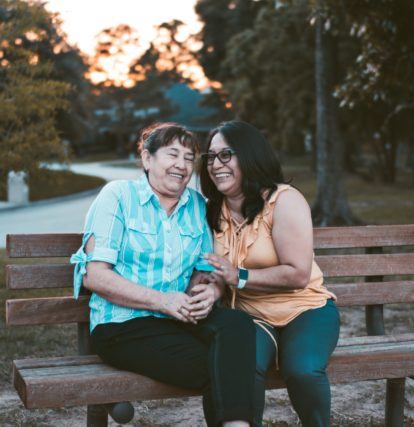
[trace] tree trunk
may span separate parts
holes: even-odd
[[[384,144],[385,158],[384,179],[384,183],[391,184],[395,184],[396,180],[397,170],[397,164],[396,166],[398,144],[394,130],[392,124],[386,133],[386,143]]]
[[[319,0],[317,14],[316,27],[315,66],[316,94],[316,117],[317,177],[317,194],[315,203],[312,209],[314,224],[320,226],[343,225],[351,225],[359,222],[352,213],[348,205],[343,176],[344,162],[344,146],[339,127],[336,102],[332,94],[336,77],[336,40],[332,34],[324,29],[323,0]]]
[[[387,132],[381,133],[379,137],[373,141],[374,154],[375,153],[377,160],[376,170],[376,174],[381,182],[387,184],[394,184],[396,181],[396,160],[398,144],[393,139],[392,132],[388,131]]]

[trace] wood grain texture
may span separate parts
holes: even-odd
[[[414,273],[414,253],[399,253],[397,254],[369,254],[353,255],[349,254],[345,255],[322,255],[314,257],[317,263],[326,277],[364,276],[410,275]]]
[[[60,324],[82,322],[87,322],[89,317],[89,308],[88,306],[89,296],[81,296],[78,300],[74,300],[71,296],[66,297],[39,298],[6,300],[6,326],[25,325]],[[338,306],[358,306],[378,304],[406,302],[414,302],[414,281],[393,281],[391,282],[362,282],[356,283],[334,284],[327,285],[327,288],[333,292],[338,298],[337,303]]]
[[[350,346],[354,346],[353,349],[360,345],[385,344],[383,343],[402,343],[412,341],[414,341],[414,333],[404,333],[402,334],[391,335],[369,336],[358,336],[354,337],[340,338],[338,342],[338,348],[344,348]]]
[[[329,284],[325,286],[338,297],[337,303],[338,306],[357,306],[394,303],[405,303],[414,302],[414,281],[391,281],[387,282],[364,282],[337,284]]]
[[[351,254],[339,255],[320,255],[315,257],[316,262],[320,267],[326,277],[365,276],[400,275],[405,275],[414,274],[414,253],[399,253],[397,254],[363,254],[355,255]],[[73,274],[74,266],[68,263],[61,264],[11,265],[6,265],[6,286],[10,289],[60,288],[72,286]]]
[[[48,288],[54,288],[73,287],[73,274],[74,266],[67,264],[48,264],[26,265],[17,264],[13,265],[6,265],[6,287],[9,289],[25,289]]]
[[[14,361],[14,383],[22,400],[27,408],[41,408],[80,405],[130,400],[146,400],[199,395],[198,390],[187,390],[167,385],[140,375],[118,370],[102,363],[97,356],[77,356],[68,358],[60,358]],[[349,382],[372,379],[395,378],[414,375],[414,344],[413,337],[406,334],[399,337],[371,337],[366,337],[365,343],[360,340],[342,340],[331,359],[328,368],[330,378],[333,383]],[[272,371],[268,378],[267,388],[285,387],[278,372]]]
[[[77,251],[81,244],[82,238],[82,234],[66,233],[60,234],[8,234],[6,238],[6,243],[7,253],[10,258],[51,257],[66,257]]]
[[[367,226],[339,227],[334,227],[314,228],[314,245],[316,249],[351,248],[375,247],[388,246],[395,246],[414,245],[414,223],[407,225],[389,225]]]
[[[24,299],[6,300],[6,326],[27,325],[52,324],[58,324],[82,322],[89,322],[89,310],[88,306],[89,296],[82,296],[77,300],[70,296],[66,297],[60,297],[40,298]]]
[[[346,227],[336,227],[314,228],[314,244],[317,249],[361,247],[398,246],[407,245],[414,245],[414,224],[407,225],[364,226]],[[7,251],[9,257],[56,257],[69,256],[77,250],[81,244],[82,234],[76,233],[68,233],[66,234],[11,234],[7,235]]]

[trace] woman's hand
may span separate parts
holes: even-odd
[[[213,307],[214,303],[220,296],[215,286],[211,283],[212,284],[199,284],[193,287],[191,293],[191,307],[190,314],[194,319],[199,320],[205,318],[209,314]]]
[[[186,288],[186,293],[190,295],[192,294],[192,289],[199,284],[206,284],[211,282],[211,273],[209,272],[200,271],[194,270],[194,271],[190,279],[190,282],[187,289]]]
[[[192,323],[196,324],[197,322],[194,316],[191,315],[190,312],[193,308],[190,296],[184,293],[178,292],[172,292],[170,293],[161,293],[160,300],[159,311],[185,323]]]
[[[238,286],[238,269],[233,266],[230,261],[225,258],[215,254],[211,253],[205,255],[205,259],[209,262],[209,264],[215,267],[216,269],[214,273],[221,277],[224,281],[226,285],[234,287]]]

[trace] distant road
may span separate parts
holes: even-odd
[[[62,200],[10,210],[0,211],[0,248],[5,248],[6,234],[31,233],[57,233],[78,232],[82,231],[86,213],[90,205],[97,195],[89,196],[66,200]],[[115,167],[109,166],[104,163],[85,163],[71,165],[70,169],[76,173],[101,177],[107,181],[111,181],[117,179],[135,179],[142,174],[142,169],[126,167]]]

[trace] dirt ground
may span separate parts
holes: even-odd
[[[332,426],[384,426],[385,381],[368,381],[364,382],[332,386]],[[55,427],[85,426],[86,408],[68,408],[56,410],[25,410],[10,383],[10,371],[6,372],[7,368],[3,366],[3,372],[0,372],[3,381],[0,385],[0,426],[5,427]],[[135,402],[135,418],[126,426],[169,426],[190,427],[205,426],[200,398],[187,398],[140,402]],[[267,392],[264,419],[264,426],[291,426],[300,425],[297,417],[291,406],[285,390],[273,390]],[[412,305],[394,305],[385,308],[386,330],[387,334],[397,334],[414,330],[414,316],[412,316]],[[341,337],[364,335],[364,308],[348,308],[341,310]],[[414,426],[414,380],[407,379],[406,385],[405,414],[405,426]],[[57,336],[53,339],[59,343],[63,339],[73,341],[74,337],[71,330],[64,336]],[[19,348],[19,338],[12,344]],[[111,420],[109,426],[118,425]],[[74,343],[69,346],[74,350]],[[25,342],[28,338],[21,336]],[[49,345],[53,347],[52,340]]]

